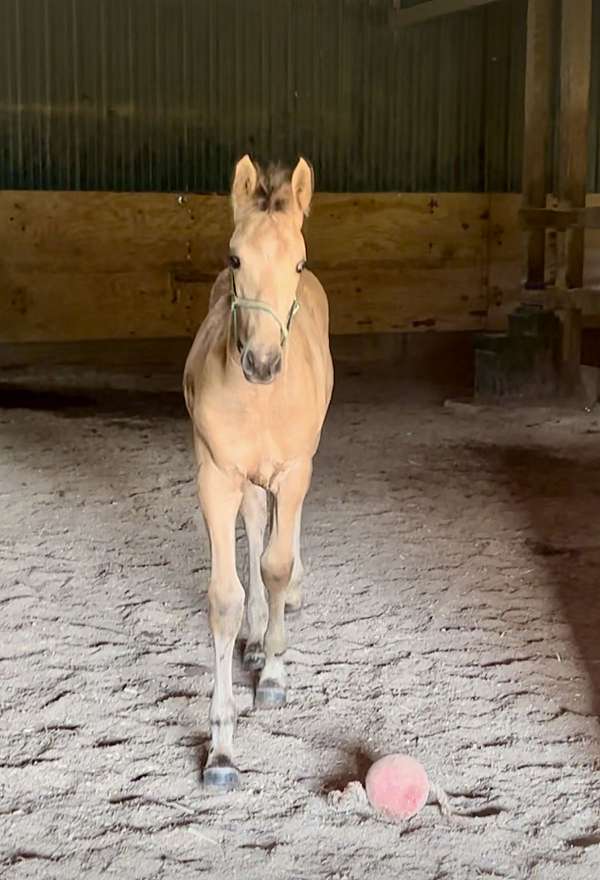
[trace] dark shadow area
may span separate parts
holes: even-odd
[[[336,770],[323,779],[321,790],[325,794],[334,791],[343,791],[350,782],[358,781],[364,786],[367,773],[375,758],[367,751],[362,743],[350,743],[339,751],[341,760],[336,766]]]
[[[94,405],[93,397],[83,395],[79,393],[70,394],[59,391],[40,391],[25,387],[14,386],[9,384],[0,384],[0,408],[5,409],[22,409],[48,411],[54,411],[66,409],[85,409]]]
[[[198,731],[189,735],[187,739],[187,743],[193,755],[194,761],[194,768],[200,783],[202,783],[203,776],[203,772],[208,756],[211,738],[209,731]]]
[[[491,459],[514,500],[525,512],[524,521],[533,533],[524,541],[531,554],[540,560],[547,573],[547,580],[559,601],[564,620],[569,624],[577,650],[583,660],[593,693],[593,714],[600,717],[600,587],[598,575],[600,564],[600,535],[596,545],[580,533],[582,521],[593,524],[593,511],[600,507],[600,454],[596,463],[588,458],[580,462],[543,449],[499,446],[476,449],[489,466]],[[560,506],[560,518],[557,519],[557,506]],[[570,695],[564,694],[567,703]]]
[[[100,389],[70,388],[51,389],[6,382],[0,384],[0,409],[19,409],[49,412],[65,418],[113,417],[166,418],[180,419],[187,416],[182,392],[170,391],[157,392],[147,391],[132,391],[124,389]]]
[[[192,339],[174,339],[94,341],[75,343],[38,343],[3,346],[0,352],[0,409],[24,409],[53,412],[66,418],[88,417],[95,414],[103,416],[164,417],[186,417],[181,387],[184,364]],[[336,336],[330,339],[336,374],[334,402],[378,403],[386,399],[402,399],[408,402],[441,402],[444,398],[471,394],[473,384],[474,344],[471,332],[420,332]]]
[[[440,403],[450,397],[471,397],[474,378],[474,347],[473,334],[458,332],[443,334],[428,333],[406,334],[383,334],[361,337],[352,336],[335,338],[332,343],[336,381],[334,387],[333,404],[353,402],[369,405],[401,400],[407,404]]]

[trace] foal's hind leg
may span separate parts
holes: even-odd
[[[261,570],[261,558],[264,548],[264,537],[267,524],[267,498],[265,490],[248,482],[244,489],[241,511],[244,522],[248,543],[249,561],[249,581],[246,612],[248,628],[248,635],[243,657],[243,666],[249,670],[261,670],[265,664],[264,638],[268,620],[268,607]]]
[[[236,719],[236,712],[232,682],[232,659],[235,642],[243,616],[244,592],[236,571],[235,556],[235,524],[242,497],[241,482],[221,472],[211,462],[200,466],[198,474],[198,492],[210,539],[211,549],[211,575],[208,592],[210,625],[213,637],[214,653],[214,686],[210,711],[211,733],[211,744],[204,774],[205,784],[226,790],[236,787],[240,776],[233,764],[233,737]]]
[[[282,475],[277,486],[273,490],[275,498],[272,528],[269,544],[262,558],[262,574],[269,593],[269,619],[265,639],[266,660],[256,693],[256,703],[260,706],[271,706],[282,705],[285,701],[285,679],[283,657],[286,647],[284,616],[287,589],[289,585],[294,565],[294,535],[299,512],[309,487],[312,470],[311,460],[299,464]]]

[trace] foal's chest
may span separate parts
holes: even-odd
[[[196,427],[201,438],[219,467],[237,470],[253,482],[265,488],[271,488],[278,475],[295,461],[313,457],[321,425],[317,413],[303,401],[298,400],[297,404],[268,392],[261,401],[260,395],[248,395],[245,399],[235,403],[230,396],[217,397],[205,402],[195,419]]]

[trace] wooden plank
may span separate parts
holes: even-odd
[[[14,342],[37,341],[59,341],[137,337],[150,338],[171,335],[190,335],[205,313],[210,286],[184,285],[175,291],[171,290],[167,275],[153,272],[103,273],[99,272],[67,273],[30,272],[26,276],[16,275],[12,276],[13,294],[3,310],[2,341]]]
[[[527,32],[524,139],[523,150],[523,207],[544,208],[546,203],[546,190],[547,148],[550,126],[551,54],[554,4],[552,0],[529,0],[527,18]],[[545,280],[545,230],[537,229],[529,232],[527,236],[526,261],[526,287],[531,288],[543,288]]]
[[[62,192],[0,192],[0,244],[10,266],[23,273],[31,267],[50,272],[126,272],[151,269],[172,270],[185,275],[189,270],[216,272],[225,264],[232,227],[229,198],[221,196],[187,196],[181,205],[175,195]],[[469,194],[446,194],[442,195],[381,193],[377,194],[318,194],[305,230],[310,262],[333,263],[364,260],[393,261],[400,267],[420,265],[469,265],[481,257],[482,217],[488,207],[488,197]]]
[[[559,124],[559,197],[562,207],[577,208],[585,206],[588,154],[587,150],[591,58],[592,0],[566,0],[562,5],[561,72],[561,94]],[[567,231],[566,251],[565,283],[568,288],[582,286],[584,262],[584,231],[580,228],[572,228]]]
[[[503,330],[506,326],[506,316],[519,300],[522,288],[523,262],[523,233],[519,226],[518,218],[521,196],[517,194],[493,194],[490,199],[490,231],[488,253],[489,266],[488,271],[488,317],[486,321],[486,328],[492,330]]]
[[[191,336],[202,320],[213,279],[223,265],[231,229],[229,202],[226,197],[190,196],[182,205],[173,194],[145,194],[0,192],[0,245],[4,258],[0,266],[0,342]],[[477,329],[484,325],[487,299],[482,281],[486,259],[489,196],[469,194],[423,194],[331,195],[319,195],[306,228],[309,262],[327,288],[331,303],[332,331],[340,334],[432,329]]]
[[[430,0],[408,8],[397,8],[398,4],[394,3],[396,8],[394,14],[394,25],[401,27],[405,27],[423,23],[442,16],[465,11],[497,1],[498,0]]]
[[[193,335],[205,314],[212,282],[178,282],[156,273],[41,273],[13,277],[13,295],[3,307],[3,320],[0,332],[2,342],[124,338],[155,338]],[[331,328],[333,334],[439,329],[481,329],[486,313],[486,299],[471,268],[406,269],[400,273],[396,266],[354,265],[317,268],[318,275],[328,293],[331,310]]]
[[[153,269],[164,271],[170,266],[201,265],[215,271],[224,265],[231,231],[229,200],[218,196],[194,196],[178,197],[172,194],[86,193],[76,192],[0,191],[0,243],[11,267],[24,274],[30,267],[50,272],[110,272],[123,273]]]

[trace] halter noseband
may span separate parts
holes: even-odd
[[[279,325],[281,337],[281,346],[284,347],[288,337],[293,319],[300,307],[300,304],[296,296],[291,306],[286,323],[284,324],[272,308],[265,303],[256,300],[244,298],[238,296],[235,282],[234,272],[230,271],[231,283],[231,312],[234,336],[236,344],[238,340],[237,311],[241,308],[264,312],[270,315]]]

